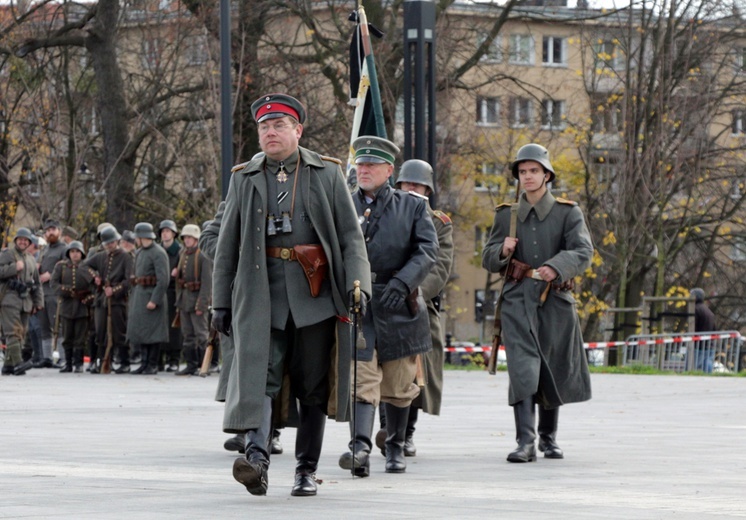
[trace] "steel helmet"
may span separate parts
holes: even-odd
[[[433,175],[433,170],[430,164],[423,160],[417,159],[411,159],[404,162],[401,166],[396,183],[398,189],[400,183],[405,182],[413,183],[423,185],[429,188],[431,193],[434,192]]]
[[[555,173],[549,159],[549,153],[547,149],[540,145],[532,143],[525,145],[519,149],[515,160],[511,165],[513,177],[518,179],[518,165],[524,161],[534,161],[542,165],[550,174],[549,182],[553,182],[555,178]]]
[[[134,230],[134,234],[136,238],[145,239],[156,239],[152,224],[145,222],[141,222],[136,224]]]
[[[85,253],[83,244],[79,241],[73,241],[67,246],[66,251],[66,257],[68,258],[70,257],[69,252],[74,249],[80,251],[82,254],[82,258],[85,259],[86,257],[86,253]]]
[[[159,225],[159,231],[163,229],[170,229],[176,235],[178,235],[178,229],[174,221],[169,219],[168,219],[161,221]],[[137,232],[136,228],[134,232]],[[152,231],[152,226],[151,229]]]
[[[19,238],[26,238],[29,242],[33,242],[36,238],[33,234],[29,229],[25,227],[22,227],[18,229],[14,238],[14,241]]]
[[[109,227],[113,227],[112,223],[104,222],[97,226],[97,234],[100,237],[102,231],[107,228]]]
[[[182,228],[181,235],[182,238],[189,236],[199,240],[201,232],[199,226],[192,224],[187,224]]]
[[[117,241],[121,239],[121,237],[115,227],[110,226],[101,230],[99,234],[101,239],[101,243],[104,245],[108,244],[112,242]]]

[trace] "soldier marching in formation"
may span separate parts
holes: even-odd
[[[415,381],[418,356],[430,351],[432,347],[427,308],[419,287],[435,263],[438,249],[438,239],[430,216],[426,197],[393,189],[388,182],[394,170],[394,162],[399,149],[394,143],[380,137],[362,136],[353,142],[358,186],[353,199],[365,241],[371,271],[372,297],[362,323],[367,348],[358,354],[354,429],[351,422],[350,451],[340,456],[339,465],[361,477],[369,476],[372,431],[376,406],[383,401],[386,418],[386,473],[403,473],[406,469],[404,447],[411,402],[421,393]]]
[[[167,254],[169,263],[169,271],[170,275],[167,290],[167,316],[169,324],[173,323],[176,313],[176,293],[177,289],[176,280],[177,267],[183,247],[176,239],[178,235],[178,228],[173,220],[167,219],[160,222],[159,227],[160,244]],[[168,338],[162,345],[162,350],[158,358],[158,369],[173,372],[178,371],[179,359],[182,349],[182,339],[180,327],[168,327]]]

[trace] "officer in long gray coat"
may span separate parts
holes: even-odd
[[[483,266],[492,273],[502,272],[506,277],[501,311],[502,325],[502,341],[505,346],[510,379],[509,404],[513,406],[518,447],[507,456],[510,462],[536,461],[535,434],[535,404],[539,405],[539,448],[546,458],[563,459],[563,453],[556,442],[559,406],[568,403],[584,401],[591,398],[590,376],[585,355],[575,300],[572,293],[573,279],[582,274],[590,265],[593,253],[592,241],[581,210],[575,202],[554,198],[546,184],[556,179],[547,149],[537,144],[528,144],[520,149],[512,166],[512,172],[523,191],[517,204],[517,237],[510,237],[511,204],[498,206],[489,240],[483,252]],[[506,265],[512,253],[511,266]]]
[[[351,431],[350,451],[340,456],[339,465],[362,477],[369,476],[371,443],[374,413],[379,402],[383,402],[386,419],[386,473],[401,473],[407,470],[403,452],[410,406],[421,390],[415,383],[418,355],[429,352],[432,347],[427,309],[419,287],[435,263],[438,247],[437,236],[430,216],[426,197],[393,189],[388,182],[394,170],[394,161],[399,148],[390,141],[376,136],[361,136],[353,142],[357,172],[358,189],[352,195],[365,239],[372,273],[373,294],[363,324],[366,349],[358,353],[356,394],[354,427]]]
[[[130,298],[127,338],[130,344],[141,344],[143,363],[134,373],[157,374],[160,349],[160,344],[169,340],[168,326],[167,290],[170,279],[168,255],[160,245],[154,242],[156,236],[150,223],[142,222],[136,225],[134,231],[136,239],[140,245],[135,261],[133,285]]]
[[[339,162],[298,146],[305,119],[305,109],[297,99],[284,94],[268,94],[252,104],[252,113],[257,123],[260,145],[265,154],[233,169],[219,236],[213,274],[213,323],[218,332],[233,335],[235,348],[226,396],[224,430],[233,433],[246,432],[245,457],[234,460],[233,475],[253,495],[266,495],[274,400],[283,396],[283,374],[288,373],[291,397],[299,403],[298,409],[293,405],[273,417],[278,424],[298,416],[295,481],[291,492],[292,496],[309,496],[317,494],[316,473],[327,415],[346,421],[349,393],[350,325],[337,317],[345,317],[354,280],[360,280],[363,291],[370,294],[370,271],[360,228]]]

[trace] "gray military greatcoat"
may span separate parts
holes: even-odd
[[[542,305],[539,298],[547,286],[544,281],[527,278],[520,282],[505,282],[502,309],[502,341],[505,346],[510,381],[509,404],[513,405],[536,394],[537,402],[546,408],[553,408],[568,403],[591,399],[590,376],[585,355],[575,300],[571,291],[550,290],[546,302]],[[557,282],[567,281],[581,274],[589,267],[593,253],[592,241],[580,208],[573,202],[555,198],[549,190],[535,206],[530,206],[523,193],[518,204],[517,233],[518,241],[514,255],[515,259],[528,264],[535,269],[545,265],[554,269],[559,275]],[[497,207],[490,238],[483,252],[483,266],[491,272],[497,273],[506,266],[507,258],[501,258],[502,245],[510,229],[510,203]]]
[[[135,262],[134,277],[156,277],[156,286],[135,285],[132,289],[130,297],[127,330],[127,340],[133,344],[150,344],[167,342],[169,337],[168,327],[167,290],[170,278],[168,255],[161,246],[153,242],[151,247],[139,249]],[[152,310],[148,310],[146,306],[151,300],[158,306]]]
[[[432,345],[432,350],[422,356],[425,384],[415,402],[425,412],[432,415],[439,415],[442,401],[444,352],[443,335],[440,311],[435,307],[434,299],[440,295],[447,283],[452,269],[454,252],[453,235],[453,227],[450,218],[441,211],[434,211],[428,207],[429,213],[434,224],[438,239],[438,253],[436,262],[421,284],[420,288],[427,305]]]
[[[267,186],[263,172],[264,156],[258,156],[236,170],[232,175],[219,235],[213,274],[213,307],[232,309],[232,329],[235,351],[228,383],[223,427],[226,432],[237,433],[259,427],[269,365],[271,309],[266,250],[267,200]],[[346,183],[338,164],[304,148],[300,148],[300,174],[307,178],[299,187],[298,196],[302,197],[306,215],[318,236],[329,263],[329,276],[333,302],[338,316],[347,316],[348,292],[353,289],[353,280],[360,280],[363,291],[370,295],[370,269],[360,228]],[[328,406],[329,415],[339,420],[347,420],[350,388],[351,330],[347,323],[337,320],[337,344],[331,356],[335,361],[330,369],[330,398]],[[297,289],[308,291],[307,285]]]

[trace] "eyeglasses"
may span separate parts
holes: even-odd
[[[272,130],[278,133],[283,133],[295,127],[295,125],[290,124],[286,122],[280,122],[272,126],[271,124],[261,123],[258,128],[259,134],[265,134]]]

